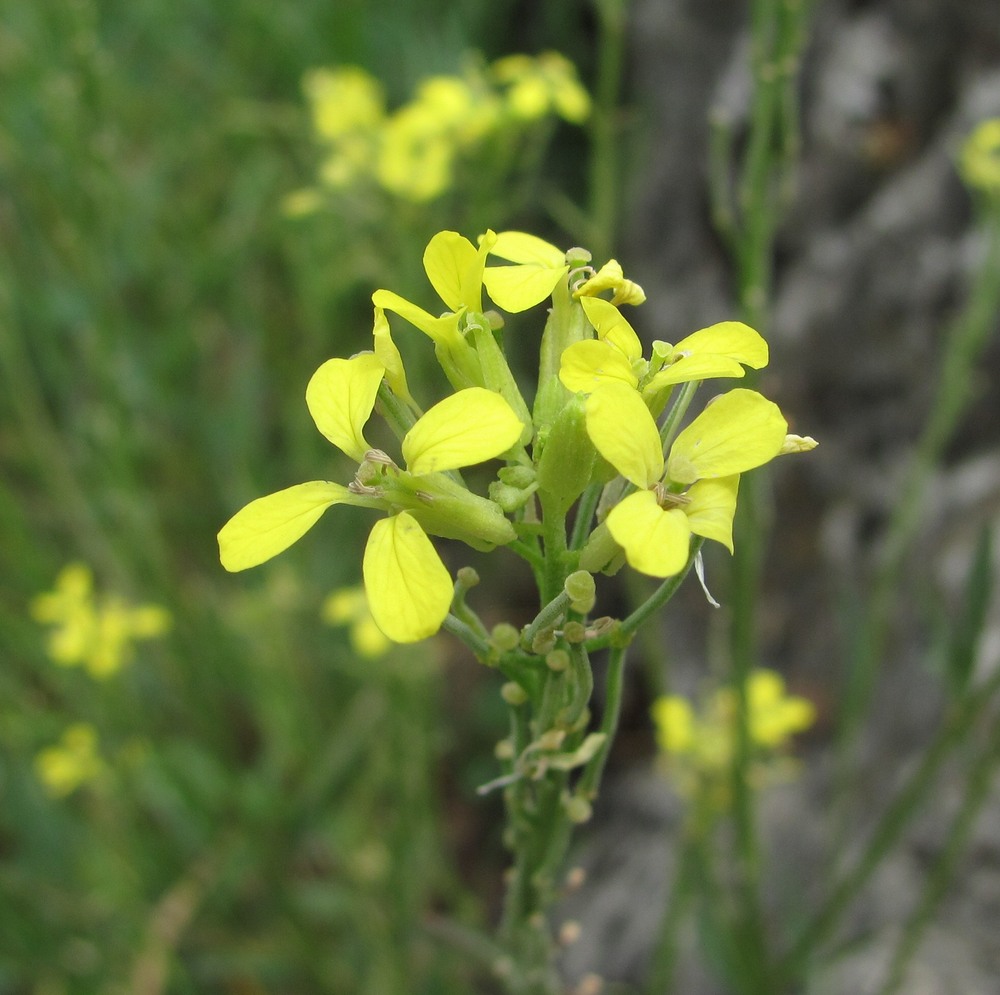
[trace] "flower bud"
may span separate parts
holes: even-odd
[[[513,650],[518,646],[520,639],[520,634],[517,628],[509,623],[501,622],[494,626],[491,633],[491,640],[494,646],[501,652],[507,652]]]
[[[612,576],[619,569],[624,561],[623,552],[608,530],[606,523],[602,522],[591,534],[581,553],[579,563],[582,569],[592,572],[602,572]]]
[[[596,598],[596,588],[593,576],[585,570],[579,570],[567,576],[564,586],[564,591],[571,600],[571,609],[582,614],[586,614],[593,608]]]
[[[525,704],[528,699],[528,694],[520,684],[512,681],[503,684],[500,691],[502,699],[508,704],[515,707]]]
[[[567,670],[571,661],[568,652],[562,649],[554,649],[546,655],[545,661],[550,670],[557,673]]]
[[[562,799],[563,808],[571,822],[578,824],[586,822],[592,817],[592,807],[589,801],[578,795],[564,795]]]

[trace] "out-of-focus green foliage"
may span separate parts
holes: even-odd
[[[319,609],[331,588],[358,581],[356,561],[329,554],[365,517],[348,511],[323,529],[327,541],[303,546],[254,576],[233,578],[219,567],[214,533],[247,498],[313,474],[337,476],[340,458],[316,432],[301,401],[308,376],[322,361],[370,342],[372,276],[402,257],[419,260],[425,230],[410,222],[414,245],[397,245],[387,230],[353,244],[350,226],[332,216],[290,221],[281,200],[311,179],[315,161],[301,79],[318,65],[357,64],[377,75],[395,102],[430,72],[453,73],[484,38],[501,47],[510,3],[409,1],[378,9],[362,2],[233,3],[5,0],[0,27],[0,559],[0,993],[189,992],[466,992],[478,984],[469,963],[425,927],[434,909],[474,923],[483,913],[460,894],[441,840],[439,758],[454,745],[440,720],[443,664],[433,647],[362,660],[350,650],[348,632],[323,623]],[[136,646],[128,666],[102,680],[46,656],[46,631],[29,609],[71,560],[88,564],[97,589],[133,604],[162,604],[174,621],[169,632]],[[455,774],[468,788],[482,773],[482,755],[467,751]],[[400,288],[425,293],[419,267],[393,277]],[[62,776],[60,791],[47,790],[38,772],[47,764]]]

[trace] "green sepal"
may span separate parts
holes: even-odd
[[[435,473],[418,476],[405,473],[399,474],[391,490],[385,489],[384,496],[394,507],[408,511],[427,533],[439,537],[457,539],[480,551],[488,551],[499,545],[504,545],[516,539],[514,527],[497,504],[475,494],[442,473]]]
[[[545,443],[538,465],[538,488],[554,497],[561,513],[566,511],[580,495],[592,478],[596,456],[596,450],[587,433],[586,418],[586,403],[584,395],[576,394],[569,398],[553,422]]]
[[[525,401],[517,385],[503,351],[495,336],[487,318],[480,314],[468,315],[468,328],[471,333],[483,378],[483,386],[500,394],[508,403],[523,425],[520,441],[521,445],[526,445],[530,441],[532,434],[532,420]]]
[[[610,576],[618,572],[625,563],[625,553],[612,536],[606,524],[602,522],[591,534],[581,552],[579,559],[579,568],[592,573],[600,572]]]

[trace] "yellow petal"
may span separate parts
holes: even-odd
[[[733,553],[732,526],[736,507],[739,479],[739,474],[721,478],[701,480],[692,485],[686,495],[689,501],[683,508],[693,533],[718,542]]]
[[[456,392],[432,407],[416,422],[403,439],[402,450],[407,469],[417,475],[443,471],[473,465],[495,457],[509,449],[519,440],[523,426],[511,407],[500,395],[481,387],[472,387]]]
[[[678,754],[690,751],[695,744],[695,725],[694,714],[690,704],[686,699],[676,696],[661,696],[655,700],[651,708],[651,712],[654,723],[657,743],[662,750],[669,753]]]
[[[632,327],[612,303],[601,298],[593,297],[581,297],[580,302],[588,318],[598,334],[598,338],[605,341],[619,349],[630,361],[642,358],[642,344]]]
[[[505,231],[497,234],[495,243],[490,251],[490,254],[513,263],[522,264],[533,264],[550,269],[559,269],[566,264],[565,253],[549,243],[533,235],[517,231]]]
[[[370,447],[363,435],[363,429],[373,410],[376,396],[385,372],[382,362],[373,353],[362,353],[350,359],[331,359],[324,363],[312,376],[306,389],[306,403],[318,429],[330,441],[357,462],[361,463]]]
[[[666,386],[711,378],[741,378],[746,375],[743,366],[735,360],[725,356],[708,354],[683,356],[654,375],[644,387],[644,393],[648,395],[654,394]]]
[[[675,575],[683,569],[688,560],[691,532],[685,513],[676,509],[665,510],[660,507],[653,491],[643,490],[630,495],[612,509],[606,520],[611,535],[624,550],[629,564],[633,569],[650,576],[663,578]]]
[[[370,610],[377,625],[393,641],[403,643],[416,642],[438,632],[450,608],[453,592],[452,579],[427,536],[413,518],[405,511],[377,522],[369,537],[364,554],[363,572]]]
[[[518,313],[536,305],[549,297],[560,280],[569,270],[566,264],[557,269],[531,264],[491,267],[484,270],[483,281],[490,297],[497,306],[510,313]]]
[[[588,433],[597,450],[624,478],[645,489],[660,479],[664,467],[661,442],[655,421],[636,390],[622,383],[605,383],[598,386],[588,399],[586,412]]]
[[[240,571],[264,562],[286,549],[308,531],[331,505],[339,503],[356,503],[352,494],[347,488],[335,483],[320,481],[314,481],[293,486],[250,502],[227,522],[218,534],[221,562],[227,571]]]
[[[384,367],[384,377],[391,390],[410,405],[414,403],[410,394],[401,355],[392,338],[389,323],[382,308],[376,307],[374,311],[374,324],[373,331],[375,355]]]
[[[603,383],[620,382],[634,390],[638,382],[637,378],[627,357],[618,349],[606,342],[590,339],[571,344],[561,355],[559,379],[570,391],[590,393]]]
[[[433,287],[451,311],[458,312],[464,308],[477,312],[482,311],[481,294],[486,257],[496,238],[493,232],[487,232],[478,249],[465,237],[454,231],[442,231],[433,236],[425,249],[423,260],[426,273]]]
[[[458,328],[459,313],[452,313],[436,318],[428,312],[391,291],[381,289],[375,291],[371,297],[374,305],[399,315],[431,338],[436,344],[445,348],[454,348],[464,346],[465,342]]]
[[[787,430],[787,424],[776,405],[755,391],[744,389],[734,389],[712,401],[677,438],[672,446],[667,464],[668,477],[677,483],[688,484],[700,479],[721,477],[740,473],[768,462],[780,452]]]
[[[769,356],[767,343],[759,333],[746,324],[736,321],[724,321],[695,332],[674,345],[675,352],[712,354],[726,356],[752,368],[759,369],[767,365]]]

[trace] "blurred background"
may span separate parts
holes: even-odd
[[[717,320],[754,315],[773,355],[759,386],[820,449],[760,477],[752,666],[773,668],[815,707],[815,724],[795,744],[798,765],[760,795],[761,915],[777,946],[811,951],[802,991],[995,992],[1000,970],[1000,831],[996,683],[1000,637],[989,532],[1000,506],[996,205],[961,179],[959,150],[978,123],[1000,115],[1000,20],[993,0],[819,0],[802,6],[761,0],[407,1],[375,8],[358,0],[198,3],[187,0],[0,0],[0,994],[85,993],[492,993],[476,942],[495,919],[504,866],[501,799],[474,791],[497,774],[492,745],[507,731],[495,680],[447,639],[386,652],[329,593],[358,585],[364,513],[329,514],[307,540],[255,572],[228,576],[218,564],[215,532],[246,501],[297,482],[352,472],[314,428],[303,401],[307,379],[323,360],[368,346],[373,288],[386,287],[435,310],[419,258],[433,232],[518,228],[618,259],[649,300],[629,315],[643,339],[674,341]],[[563,959],[568,985],[600,974],[613,991],[641,991],[678,869],[688,801],[658,756],[648,708],[667,689],[692,698],[722,680],[722,646],[746,602],[724,555],[706,557],[717,612],[691,582],[633,656],[623,727],[602,796],[574,854],[588,877],[559,911],[582,927]],[[773,167],[758,187],[764,226],[768,279],[748,283],[745,241],[721,210],[752,168],[761,79],[752,41],[778,6],[798,25],[778,135],[763,156]],[[723,926],[725,901],[702,880],[673,935],[675,991],[747,992],[746,952]],[[472,599],[488,621],[527,622],[533,610],[515,574],[462,548],[448,562],[484,573]],[[847,869],[848,884],[830,921],[815,921]],[[645,589],[609,581],[607,595],[625,606]],[[514,357],[527,378],[535,341]],[[722,823],[710,843],[725,855],[729,838]],[[868,870],[850,885],[855,858]]]

